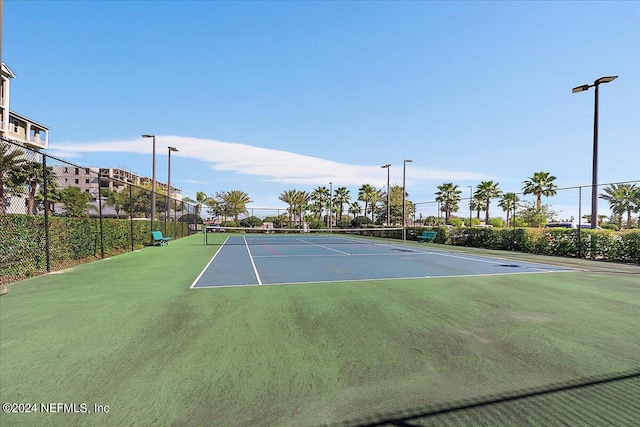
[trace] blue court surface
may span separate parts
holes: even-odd
[[[573,271],[567,268],[493,258],[429,249],[429,244],[417,245],[378,239],[374,240],[353,236],[331,236],[308,235],[275,236],[264,234],[253,236],[235,235],[228,237],[191,286],[191,288],[215,288],[231,286],[245,286],[394,279],[424,278]]]

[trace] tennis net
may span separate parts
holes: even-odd
[[[278,244],[290,245],[297,244],[307,244],[311,242],[318,244],[359,244],[394,239],[398,240],[402,239],[402,228],[353,228],[343,229],[339,228],[325,229],[299,229],[277,228],[256,228],[234,227],[208,226],[203,228],[203,244],[240,244],[244,245],[259,244],[267,244],[271,245]]]

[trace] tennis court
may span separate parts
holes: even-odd
[[[190,288],[215,288],[231,286],[245,286],[327,282],[337,282],[386,279],[401,279],[539,273],[570,271],[572,269],[533,263],[508,261],[503,259],[457,253],[431,248],[429,244],[420,244],[348,234],[316,234],[312,233],[264,234],[239,234],[227,236],[216,253],[193,283]]]
[[[487,250],[372,238],[365,243],[312,242],[354,255],[335,253],[306,243],[272,238],[279,235],[252,236],[265,240],[252,242],[249,234],[215,232],[209,235],[210,245],[202,245],[202,234],[174,240],[167,246],[147,248],[16,283],[0,301],[0,394],[5,402],[82,402],[109,406],[110,413],[0,413],[0,425],[23,426],[115,425],[334,426],[414,425],[457,426],[640,425],[640,344],[639,340],[640,270],[639,266]],[[228,252],[251,253],[263,283],[269,283],[263,261],[278,258],[264,243],[285,259],[308,259],[307,267],[324,259],[345,258],[375,269],[380,262],[451,262],[459,270],[480,259],[501,264],[480,263],[486,267],[525,273],[328,283],[291,286],[240,286],[194,291],[188,288],[213,257],[212,268]],[[238,269],[253,271],[248,254],[241,260],[228,261]],[[550,263],[562,268],[553,273]],[[407,275],[396,267],[394,275]]]

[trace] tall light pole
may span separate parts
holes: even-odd
[[[156,135],[144,134],[141,136],[144,138],[153,138],[153,147],[152,170],[152,179],[151,202],[151,225],[153,229],[153,222],[155,221],[156,201],[156,176],[155,172],[156,168]]]
[[[473,198],[472,191],[473,187],[472,186],[468,186],[470,190],[469,209],[469,226],[471,229],[472,225],[472,202]]]
[[[403,230],[402,237],[403,241],[406,240],[406,183],[406,164],[414,161],[407,159],[403,159],[403,176],[402,199],[402,218]]]
[[[387,224],[389,227],[390,223],[390,193],[389,182],[390,164],[387,164],[380,167],[383,168],[387,169],[387,219]],[[365,214],[366,216],[366,211]]]
[[[591,228],[594,229],[598,227],[597,206],[598,193],[597,186],[598,152],[598,109],[599,85],[603,83],[609,83],[616,79],[619,76],[606,76],[598,79],[591,85],[587,84],[573,88],[571,93],[576,93],[586,91],[591,87],[595,87],[594,118],[593,147],[592,181],[592,191],[591,214]]]
[[[166,219],[169,220],[170,216],[171,189],[171,152],[178,152],[179,150],[175,147],[168,146],[168,163],[167,196]]]

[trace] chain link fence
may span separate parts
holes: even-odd
[[[168,196],[173,190],[160,185],[155,195],[144,184],[145,179],[121,168],[106,168],[81,166],[26,147],[18,143],[3,138],[0,142],[0,285],[52,271],[59,270],[80,263],[138,249],[151,243],[151,230],[160,230],[166,236],[176,239],[198,232],[198,224],[202,220],[198,217],[196,206]],[[151,203],[155,197],[155,207]]]
[[[591,228],[592,196],[592,185],[585,185],[555,189],[553,194],[547,196],[542,195],[540,199],[541,209],[537,216],[537,198],[535,194],[525,194],[521,191],[512,193],[515,197],[515,220],[518,226],[531,227],[542,227],[547,223],[569,223],[581,228]],[[640,180],[630,180],[624,182],[600,183],[596,188],[597,197],[596,204],[597,228],[624,229],[639,228],[638,201],[617,199],[621,188],[640,188]],[[462,191],[455,209],[451,209],[451,218],[459,218],[467,226],[470,217],[473,225],[486,225],[485,201],[477,201],[468,187],[458,187]],[[411,219],[416,224],[432,225],[445,224],[444,204],[433,199],[432,201],[414,203],[415,210]],[[505,203],[499,198],[492,198],[489,208],[489,219],[501,218],[504,226],[513,227],[514,209],[514,204]]]

